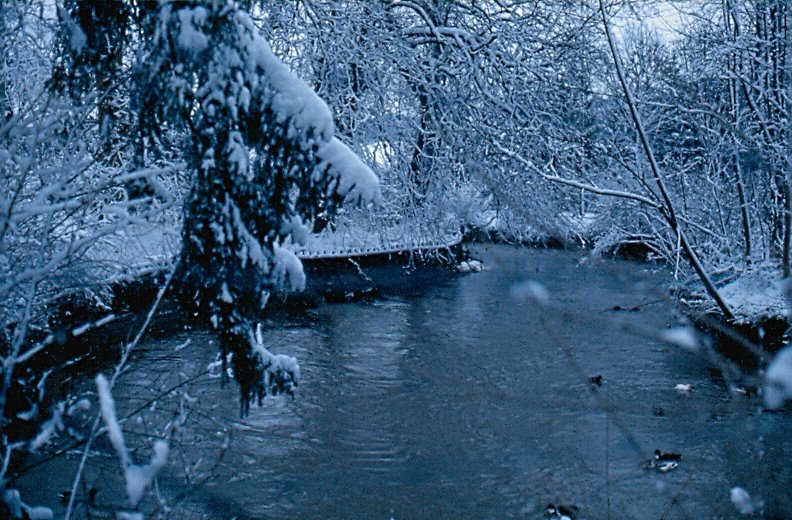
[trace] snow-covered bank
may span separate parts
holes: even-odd
[[[457,245],[463,241],[520,243],[537,246],[564,247],[564,243],[532,228],[517,230],[493,221],[490,226],[469,229],[464,235],[456,229],[410,223],[406,222],[384,228],[340,222],[334,230],[326,229],[321,233],[309,234],[302,245],[287,243],[284,247],[302,259],[341,258],[393,253],[409,250],[418,251],[441,249]],[[133,279],[169,265],[179,252],[180,234],[177,224],[146,223],[128,227],[123,235],[96,245],[89,253],[98,268],[123,273],[124,279]],[[719,291],[734,313],[738,324],[756,324],[771,319],[789,319],[788,285],[783,281],[781,271],[770,263],[760,263],[731,278],[727,283],[720,285]],[[698,312],[717,313],[717,309],[701,290],[693,290],[682,301]]]
[[[781,272],[775,267],[768,265],[759,265],[743,273],[738,278],[724,286],[720,290],[722,296],[730,305],[738,322],[745,323],[754,323],[771,318],[778,318],[787,319],[789,315],[788,283],[783,281]]]
[[[713,346],[722,357],[734,363],[721,364],[720,359],[715,363],[719,372],[726,370],[732,373],[729,377],[745,378],[756,384],[766,409],[773,410],[782,408],[788,400],[792,400],[792,347],[788,346],[788,332],[790,328],[790,281],[783,279],[782,272],[772,264],[762,263],[751,267],[719,287],[719,292],[734,314],[734,319],[726,321],[718,308],[700,292],[687,299],[681,299],[691,310],[690,314],[699,327],[714,339]]]
[[[733,323],[737,325],[757,325],[769,320],[790,320],[789,282],[784,280],[782,273],[775,265],[768,263],[761,263],[752,266],[744,271],[731,276],[726,283],[720,283],[718,289],[720,294],[730,307],[735,317]],[[720,314],[714,303],[704,294],[703,289],[695,288],[687,296],[682,297],[682,302],[698,312],[714,315]]]

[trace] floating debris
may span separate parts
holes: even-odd
[[[471,260],[461,261],[457,266],[458,271],[463,273],[480,272],[484,270],[482,262],[472,259]]]
[[[654,405],[652,409],[653,416],[654,415],[658,417],[661,417],[665,416],[665,411],[663,407],[659,405]]]
[[[679,394],[690,395],[692,390],[692,384],[680,384],[682,383],[675,385],[675,389]]]

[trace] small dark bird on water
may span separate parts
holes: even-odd
[[[546,509],[545,516],[560,520],[575,520],[579,508],[576,506],[569,506],[557,505],[550,503]]]
[[[603,376],[601,375],[597,375],[589,378],[589,383],[598,387],[602,385],[603,380]]]
[[[658,449],[654,450],[654,460],[663,462],[672,461],[678,461],[682,458],[681,454],[672,452],[665,453]]]
[[[96,494],[98,493],[98,489],[95,487],[91,487],[87,493],[87,503],[92,506],[95,502]],[[66,490],[59,493],[60,501],[62,505],[67,505],[71,497],[71,490]]]

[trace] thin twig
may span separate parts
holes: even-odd
[[[165,282],[159,289],[157,296],[150,309],[142,325],[133,340],[125,346],[122,356],[119,362],[116,366],[112,377],[109,382],[110,389],[112,389],[125,366],[133,349],[139,344],[159,306],[164,295],[171,283],[174,275],[179,264],[178,260],[171,269]],[[86,441],[80,462],[74,478],[64,520],[70,520],[74,505],[77,492],[91,447],[98,434],[101,420],[101,411],[98,411],[92,426],[91,431]]]

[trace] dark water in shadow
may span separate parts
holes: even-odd
[[[265,335],[270,350],[298,357],[303,377],[297,397],[272,399],[239,420],[236,387],[222,388],[217,377],[201,376],[149,405],[162,391],[201,373],[216,354],[210,333],[193,333],[149,344],[115,391],[121,414],[145,405],[145,410],[125,423],[137,460],[149,457],[151,436],[176,423],[171,464],[162,475],[160,490],[176,518],[318,518],[403,519],[430,518],[541,518],[548,501],[577,505],[582,518],[737,518],[729,497],[730,487],[740,485],[766,502],[766,512],[792,518],[789,494],[792,418],[789,413],[762,413],[759,399],[732,398],[721,384],[709,378],[706,364],[694,355],[656,341],[656,332],[677,320],[671,304],[660,299],[668,277],[631,264],[586,260],[580,253],[492,246],[480,250],[490,271],[453,278],[416,296],[325,306],[271,325]],[[94,460],[87,476],[104,487],[98,496],[112,505],[118,463],[110,456]],[[509,296],[514,283],[538,279],[550,294],[547,309]],[[655,448],[683,453],[679,468],[664,475],[640,467]],[[673,388],[678,383],[692,383],[692,395],[679,395]],[[602,374],[604,383],[592,393],[587,377]],[[147,510],[158,505],[147,498]],[[175,350],[187,338],[191,344]]]

